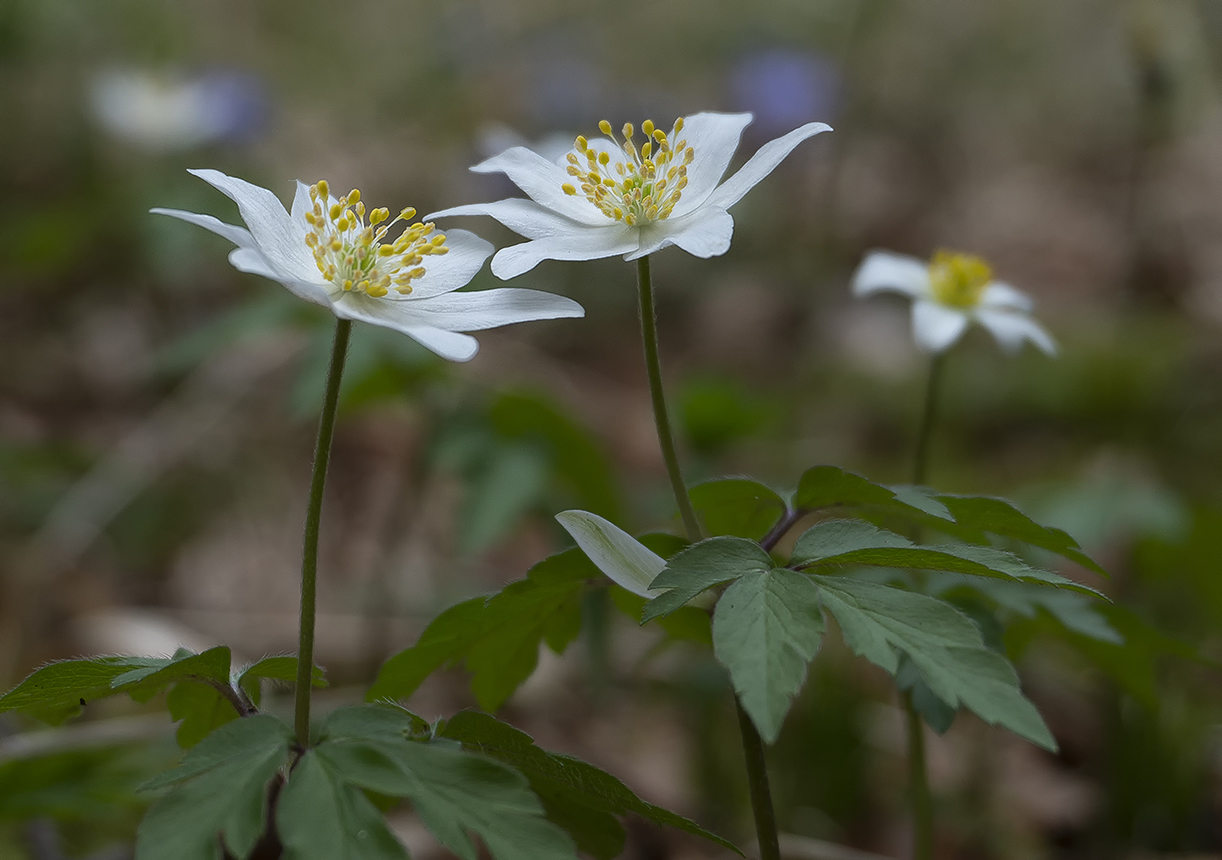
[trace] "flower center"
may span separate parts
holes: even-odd
[[[608,217],[630,225],[668,218],[687,184],[687,167],[696,155],[683,139],[670,143],[683,129],[683,118],[678,118],[669,137],[648,119],[641,125],[645,138],[639,149],[633,139],[634,129],[630,122],[622,127],[623,143],[614,136],[610,123],[604,119],[598,127],[624,156],[613,156],[606,148],[591,146],[585,137],[579,136],[575,142],[576,152],[569,152],[567,172],[578,184],[564,183],[561,188],[567,195],[576,195],[579,191]]]
[[[389,229],[400,221],[409,222],[416,214],[415,208],[405,208],[392,221],[387,208],[371,210],[366,224],[366,207],[357,188],[337,200],[330,196],[327,180],[321,180],[308,189],[313,206],[304,216],[310,229],[305,239],[324,278],[343,290],[361,292],[375,298],[386,297],[392,287],[402,296],[412,293],[411,282],[425,275],[424,257],[449,253],[444,234],[434,234],[434,223],[417,223],[408,225],[394,241],[383,242]]]
[[[929,274],[933,296],[939,304],[962,309],[972,309],[979,303],[985,288],[992,279],[992,270],[982,258],[972,255],[939,250],[935,254],[929,266]]]

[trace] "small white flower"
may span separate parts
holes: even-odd
[[[751,113],[727,114],[706,112],[677,120],[669,135],[649,121],[642,124],[643,140],[638,145],[631,123],[622,127],[623,141],[616,137],[609,122],[602,121],[599,128],[608,139],[577,138],[573,149],[555,163],[524,147],[514,147],[471,168],[478,173],[504,172],[530,199],[512,198],[490,203],[461,206],[434,213],[429,218],[463,215],[489,215],[530,241],[500,250],[493,259],[492,271],[505,280],[530,270],[544,259],[587,260],[622,254],[625,260],[634,260],[673,244],[703,259],[727,252],[733,231],[733,220],[727,210],[773,170],[802,141],[831,128],[823,123],[808,123],[764,145],[738,172],[719,184],[737,148],[743,129],[752,121]]]
[[[1015,353],[1027,339],[1049,355],[1055,354],[1056,346],[1050,335],[1030,315],[1034,305],[1027,295],[1005,283],[993,280],[991,269],[982,258],[939,250],[928,264],[916,258],[877,250],[868,255],[854,276],[853,295],[862,296],[881,291],[898,292],[913,298],[912,312],[913,334],[919,346],[929,352],[940,353],[956,343],[971,321],[976,321],[990,331],[1003,349]]]
[[[298,181],[291,213],[266,189],[211,169],[191,171],[235,201],[247,228],[225,224],[212,216],[168,209],[150,210],[204,227],[238,245],[228,256],[235,269],[276,280],[300,298],[328,308],[339,318],[366,322],[400,331],[446,359],[468,361],[478,351],[478,341],[464,333],[532,320],[583,317],[583,307],[568,298],[534,290],[501,288],[483,291],[454,292],[472,280],[493,250],[491,244],[464,230],[441,232],[431,223],[411,223],[393,240],[386,235],[397,222],[409,223],[416,210],[405,209],[392,219],[387,209],[367,210],[357,189],[338,199],[330,195],[325,179],[310,187]]]

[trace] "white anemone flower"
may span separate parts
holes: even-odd
[[[990,266],[980,257],[938,250],[929,264],[917,258],[876,250],[869,254],[855,274],[852,288],[855,296],[863,296],[882,291],[896,292],[912,297],[912,321],[915,340],[923,350],[934,353],[944,352],[959,339],[971,321],[975,321],[990,331],[1002,348],[1015,353],[1025,341],[1030,341],[1047,354],[1054,355],[1057,347],[1048,332],[1030,316],[1034,304],[1026,294],[1005,283],[994,280]]]
[[[811,122],[765,144],[735,174],[720,182],[753,115],[705,112],[676,120],[669,134],[648,120],[642,124],[643,140],[638,143],[631,123],[623,125],[621,141],[605,119],[599,126],[606,139],[577,138],[573,149],[554,162],[525,147],[515,147],[470,168],[477,173],[503,173],[529,196],[455,207],[428,215],[429,219],[462,215],[488,215],[531,241],[501,249],[492,260],[492,273],[505,280],[528,271],[544,260],[588,260],[617,255],[633,261],[673,244],[702,259],[723,254],[728,249],[735,224],[727,210],[777,167],[800,142],[831,128],[823,123]]]
[[[478,341],[464,333],[532,320],[583,317],[583,307],[569,298],[534,290],[502,288],[480,291],[454,292],[470,282],[493,250],[491,244],[464,230],[441,231],[431,223],[411,222],[416,210],[404,209],[393,220],[386,208],[367,210],[358,189],[338,199],[331,195],[325,179],[309,187],[299,181],[290,213],[271,191],[214,170],[191,170],[195,174],[235,201],[246,227],[228,225],[209,215],[160,208],[151,210],[206,228],[238,246],[228,256],[235,269],[276,280],[301,299],[326,307],[341,319],[360,321],[400,331],[446,359],[466,362],[478,352]],[[407,225],[397,237],[390,239],[387,231],[400,221]]]

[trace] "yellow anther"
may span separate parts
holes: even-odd
[[[307,211],[304,216],[307,223],[313,226],[317,223],[317,219],[315,215],[312,211]]]
[[[331,205],[329,212],[330,221],[336,221],[344,210],[342,206],[338,203]]]
[[[320,196],[325,198],[329,196],[329,183],[325,180],[321,180],[316,183],[316,187]]]
[[[375,226],[388,219],[389,217],[389,210],[385,208],[374,209],[370,214],[370,224]]]
[[[400,213],[399,218],[407,220],[415,217],[417,210],[411,207],[403,208]]]
[[[609,122],[605,119],[599,122],[598,126],[601,132],[606,135],[612,135],[612,128]]]
[[[608,152],[603,151],[598,154],[598,163],[605,166],[610,163],[610,156]]]
[[[664,132],[660,129],[656,129],[652,135],[657,142],[662,145],[666,145],[667,141],[667,138]]]
[[[676,120],[674,127],[674,131],[678,132],[682,130],[684,126],[684,119],[681,117]]]
[[[588,143],[587,139],[583,136],[577,136],[575,143],[576,149],[582,152],[586,151],[588,147]]]
[[[359,189],[354,188],[346,195],[346,199],[350,205],[356,204],[360,201],[361,195]]]
[[[316,247],[320,241],[316,233],[308,233],[305,238],[306,245],[312,248]]]
[[[567,195],[572,196],[576,195],[577,191],[573,185],[569,183],[564,183],[561,187],[563,191]]]
[[[654,125],[652,121],[648,119],[642,123],[642,132],[647,136],[652,136],[654,131]]]
[[[346,291],[350,291],[353,287],[353,281],[349,279],[350,280],[344,280],[342,284],[342,288]]]
[[[931,287],[935,299],[942,304],[969,310],[978,304],[985,289],[992,279],[992,272],[987,262],[977,256],[940,250],[935,253],[929,267]]]
[[[641,152],[642,158],[648,160],[652,152],[652,145],[651,141],[647,141],[642,145]]]
[[[622,133],[625,138],[630,140],[632,138],[634,131],[633,125],[630,123],[625,123],[622,129]]]
[[[363,202],[358,201],[356,204],[356,210],[358,217],[363,218],[366,212],[365,206]]]

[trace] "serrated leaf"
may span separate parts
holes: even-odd
[[[261,696],[261,680],[266,679],[291,684],[296,682],[297,664],[296,656],[282,656],[265,657],[238,672],[237,685],[247,695],[255,705],[259,704]],[[315,688],[325,688],[327,684],[324,670],[320,667],[313,666],[311,686]]]
[[[149,666],[133,669],[113,679],[111,685],[113,692],[126,692],[139,701],[144,700],[171,684],[184,681],[191,681],[228,687],[231,657],[230,649],[226,646],[218,646],[196,654],[182,649],[173,657],[160,666]]]
[[[649,585],[666,566],[665,560],[609,521],[592,513],[576,510],[558,513],[555,518],[599,570],[621,587],[642,597],[653,597]]]
[[[833,466],[817,466],[807,470],[802,476],[794,498],[795,508],[806,510],[814,510],[831,507],[870,505],[888,505],[895,502],[895,493],[886,487],[876,484],[861,476]]]
[[[288,860],[407,860],[408,854],[388,827],[382,814],[361,790],[355,787],[320,755],[319,749],[312,749],[301,758],[279,796],[276,815],[276,826]]]
[[[888,487],[894,494],[895,499],[903,504],[943,520],[953,520],[953,516],[945,505],[936,499],[934,492],[925,487],[912,485],[895,485]]]
[[[428,626],[415,646],[389,658],[366,697],[367,701],[403,698],[411,694],[428,675],[445,665],[463,662],[472,675],[471,687],[481,707],[491,711],[499,707],[534,670],[542,641],[559,653],[580,631],[581,598],[591,580],[600,579],[601,573],[577,547],[547,558],[529,571],[527,579],[512,583],[488,598],[474,598],[447,609]]]
[[[375,713],[376,730],[363,736],[335,734],[333,718],[323,730],[324,740],[313,750],[329,772],[346,783],[390,796],[410,798],[417,814],[443,845],[466,860],[478,860],[472,836],[478,836],[496,860],[574,860],[574,846],[565,833],[544,817],[542,806],[522,774],[500,762],[445,745],[419,743],[403,738],[391,738],[383,728],[384,721],[396,719],[375,706],[356,706],[354,714],[342,718],[355,727]],[[399,718],[410,724],[410,717]]]
[[[841,577],[814,576],[822,604],[835,618],[850,649],[896,676],[899,669],[899,652],[907,654],[934,695],[951,707],[965,706],[989,723],[1001,725],[1047,749],[1056,750],[1056,743],[1033,704],[1020,693],[1018,675],[1006,658],[986,648],[978,630],[969,619],[949,604],[931,597],[880,584]]]
[[[513,766],[525,775],[550,812],[549,799],[563,804],[562,812],[580,812],[579,821],[556,821],[571,832],[581,849],[602,860],[609,860],[619,852],[609,853],[618,824],[613,817],[632,814],[657,824],[672,827],[714,842],[723,847],[741,854],[733,844],[701,828],[690,820],[640,799],[618,779],[587,763],[568,756],[547,752],[536,746],[530,736],[486,714],[463,710],[444,725],[439,735],[461,742],[465,748],[488,755]],[[623,832],[618,828],[618,837],[622,846]]]
[[[40,668],[0,698],[0,713],[12,710],[19,710],[29,712],[48,722],[59,723],[78,711],[81,699],[88,701],[115,694],[111,685],[114,679],[130,671],[145,668],[159,668],[169,662],[163,658],[106,656],[87,659],[59,661]]]
[[[1104,569],[1082,552],[1077,542],[1067,533],[1060,529],[1041,525],[1032,520],[1006,500],[993,497],[940,494],[935,497],[947,508],[960,526],[1012,539],[1056,553],[1102,575],[1107,575]]]
[[[1097,591],[1058,574],[1032,566],[1013,554],[992,547],[967,544],[916,546],[892,533],[855,520],[818,524],[798,538],[791,561],[792,565],[804,568],[845,564],[942,571],[1022,581],[1043,583],[1101,597]],[[824,546],[834,549],[841,547],[837,552],[825,551]]]
[[[667,589],[667,591],[647,604],[642,615],[642,623],[673,612],[707,589],[751,572],[771,570],[773,566],[772,558],[755,542],[738,537],[722,536],[707,539],[684,549],[668,560],[666,568],[651,584],[652,589]]]
[[[918,669],[909,657],[901,654],[899,669],[895,677],[896,688],[910,696],[911,704],[929,726],[939,734],[945,734],[952,725],[957,714],[957,709],[948,705],[936,696],[922,678]]]
[[[262,713],[223,726],[186,754],[180,766],[142,786],[146,791],[169,787],[170,791],[152,805],[137,831],[136,860],[221,860],[221,838],[231,854],[246,858],[265,829],[268,784],[286,761],[293,739],[291,728],[277,718]]]
[[[804,682],[808,665],[818,651],[825,626],[819,608],[819,592],[808,576],[784,569],[745,573],[729,586],[718,601],[713,620],[713,637],[716,658],[728,669],[736,693],[765,741],[770,744],[776,740],[792,700]]]
[[[714,536],[725,535],[736,536],[759,541],[787,514],[787,504],[777,493],[762,483],[746,478],[726,478],[697,484],[689,489],[689,497],[707,533]]]

